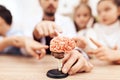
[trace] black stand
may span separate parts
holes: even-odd
[[[65,74],[61,72],[63,71],[58,71],[58,69],[51,69],[53,70],[49,70],[47,73],[47,76],[51,78],[56,78],[57,79],[64,78],[68,76],[68,74]]]

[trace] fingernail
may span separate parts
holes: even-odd
[[[67,69],[65,67],[63,70],[63,73],[67,74],[65,73],[67,73]]]

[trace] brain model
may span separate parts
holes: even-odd
[[[53,38],[50,43],[50,51],[55,52],[59,52],[57,53],[64,52],[68,52],[74,49],[76,44],[75,45],[75,41],[67,37],[59,36],[54,38]]]

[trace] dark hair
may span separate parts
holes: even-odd
[[[118,5],[116,6],[120,7],[120,0],[114,0],[114,2]]]
[[[75,8],[74,12],[76,12],[76,10],[77,10],[82,6],[83,6],[87,7],[90,12],[91,17],[92,16],[92,12],[91,8],[88,4],[82,3],[80,4]],[[79,29],[75,21],[74,22],[76,29],[77,33],[79,30]]]
[[[114,1],[119,8],[120,6],[120,0],[114,0]],[[120,21],[120,14],[118,18]]]
[[[10,11],[5,7],[1,5],[0,6],[0,17],[2,17],[8,25],[11,25],[12,23],[12,16]]]
[[[99,5],[101,2],[106,1],[111,1],[117,6],[118,6],[116,1],[118,0],[100,0],[97,5]],[[120,2],[119,0],[118,1]]]

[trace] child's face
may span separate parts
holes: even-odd
[[[7,24],[4,19],[0,17],[0,36],[5,36],[7,30],[8,31],[10,29],[10,25]]]
[[[74,20],[77,25],[80,29],[85,28],[88,22],[91,17],[90,11],[87,7],[83,6],[80,6],[76,11],[74,15]]]
[[[118,14],[118,9],[116,5],[111,1],[109,0],[104,0],[106,1],[102,1],[98,6],[98,10],[99,20],[102,24],[108,25],[112,24],[117,21],[119,13]]]
[[[58,7],[59,0],[40,0],[40,4],[43,9],[43,11],[47,14],[54,14],[56,11]]]

